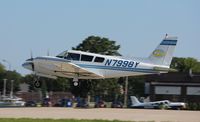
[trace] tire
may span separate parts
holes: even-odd
[[[41,88],[41,81],[34,81],[34,87],[37,88]]]

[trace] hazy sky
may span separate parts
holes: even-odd
[[[82,40],[91,35],[95,35],[108,38],[115,41],[121,45],[120,53],[126,56],[147,57],[163,38],[166,33],[174,36],[178,36],[178,44],[175,52],[175,56],[180,57],[194,57],[200,60],[200,0],[97,0],[21,0],[0,0],[0,62],[8,68],[8,64],[1,61],[4,59],[10,62],[12,70],[16,70],[23,74],[31,73],[20,65],[28,58],[30,58],[30,50],[32,50],[34,57],[39,56],[46,55],[48,50],[50,51],[50,55],[56,55],[61,52],[79,44]]]

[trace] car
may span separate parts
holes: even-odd
[[[67,99],[63,98],[64,99],[60,99],[55,105],[54,103],[54,107],[72,107],[73,106],[72,101],[71,99]]]
[[[112,108],[123,108],[123,106],[122,102],[118,101],[113,101],[111,105]]]
[[[42,106],[45,107],[50,107],[52,105],[51,102],[50,98],[44,98],[42,102]]]
[[[88,102],[84,99],[79,98],[78,100],[77,98],[77,102],[76,107],[81,108],[88,108],[89,106]]]
[[[94,107],[97,108],[106,108],[107,107],[104,101],[102,100],[100,100],[96,102]]]
[[[37,103],[34,101],[28,101],[25,103],[25,107],[37,107]]]

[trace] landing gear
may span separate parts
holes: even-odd
[[[41,81],[34,81],[34,87],[39,88],[41,87]]]
[[[73,78],[73,83],[74,81],[73,85],[75,86],[78,86],[79,85],[78,82],[78,78]]]
[[[35,88],[40,88],[42,84],[40,80],[39,82],[39,78],[35,78],[35,79],[33,84]]]
[[[76,82],[78,81],[74,82],[74,86],[78,86],[78,82]]]

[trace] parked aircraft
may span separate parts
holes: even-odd
[[[134,108],[140,108],[155,109],[159,109],[163,108],[170,109],[184,109],[186,107],[185,103],[181,102],[170,102],[169,100],[165,100],[150,102],[139,102],[139,100],[134,96],[130,96],[131,100],[131,106],[129,107]]]
[[[170,65],[175,47],[177,43],[177,37],[170,37],[166,36],[153,52],[152,52],[148,58],[135,58],[129,59],[119,56],[114,56],[104,55],[86,52],[73,50],[65,51],[56,56],[44,56],[33,58],[27,59],[23,66],[27,69],[31,70],[38,76],[46,77],[51,78],[63,77],[72,78],[75,86],[79,85],[78,84],[78,79],[101,79],[118,77],[131,76],[143,75],[159,73],[167,73],[170,69]],[[34,84],[37,87],[41,86],[39,80],[36,80]]]

